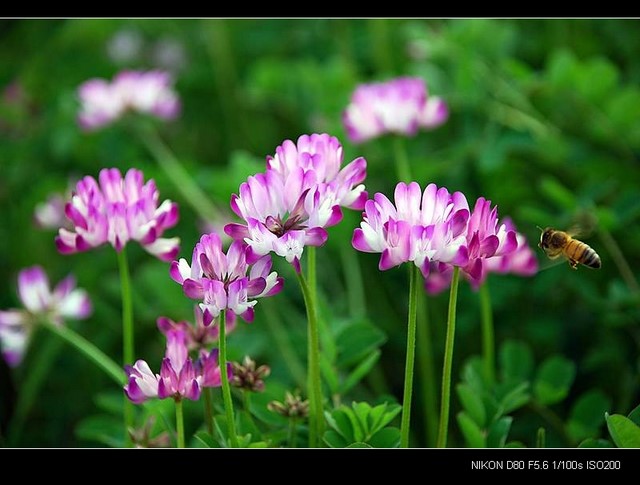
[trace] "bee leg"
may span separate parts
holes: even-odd
[[[570,259],[569,260],[569,264],[572,269],[577,270],[577,268],[578,262],[576,260]]]

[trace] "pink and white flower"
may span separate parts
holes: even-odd
[[[272,262],[270,256],[263,256],[250,265],[247,259],[248,248],[242,241],[233,241],[226,254],[222,250],[221,238],[215,233],[202,236],[193,251],[191,265],[183,258],[172,263],[170,273],[172,279],[183,286],[183,292],[187,297],[203,301],[199,305],[203,312],[203,322],[206,327],[224,310],[229,310],[249,321],[253,321],[253,306],[257,303],[256,298],[275,295],[282,290],[283,279],[274,272],[270,272]]]
[[[85,290],[76,288],[75,278],[71,275],[64,279],[51,291],[47,275],[40,266],[34,266],[21,270],[18,276],[18,295],[25,309],[12,309],[0,312],[0,345],[4,359],[12,366],[19,365],[25,353],[33,327],[39,319],[46,319],[56,325],[62,325],[65,318],[84,319],[91,315],[92,309],[91,302]]]
[[[192,400],[198,400],[201,392],[202,382],[202,376],[198,375],[191,359],[188,355],[185,333],[179,330],[172,330],[167,333],[167,342],[165,356],[161,366],[160,375],[152,372],[146,361],[139,360],[132,366],[124,367],[128,377],[128,382],[124,387],[124,392],[133,403],[139,404],[150,398],[156,397],[163,399],[170,397],[178,400],[185,398]]]
[[[525,236],[518,232],[511,218],[507,217],[504,220],[504,225],[507,231],[511,231],[515,232],[517,247],[513,252],[486,260],[486,272],[503,273],[512,273],[521,276],[531,276],[536,274],[538,270],[538,261],[536,255],[529,245]]]
[[[240,186],[239,195],[233,194],[231,201],[231,209],[244,220],[244,224],[232,223],[225,226],[225,232],[236,240],[244,240],[251,249],[250,260],[273,252],[291,262],[299,272],[299,262],[306,245],[319,246],[325,243],[328,236],[325,228],[337,224],[343,218],[341,206],[359,210],[363,208],[367,195],[362,182],[366,176],[366,159],[359,157],[341,169],[343,158],[342,146],[336,138],[326,134],[301,135],[295,143],[288,139],[276,149],[276,154],[267,158],[267,172],[251,176]]]
[[[177,204],[167,200],[158,206],[159,192],[153,179],[144,183],[143,173],[136,169],[130,169],[123,178],[119,170],[115,168],[101,170],[99,176],[99,185],[92,176],[85,176],[78,184],[70,202],[66,203],[65,212],[75,227],[73,231],[60,227],[56,242],[58,249],[63,255],[87,250],[109,243],[119,252],[129,240],[138,241],[146,251],[164,261],[171,261],[179,252],[179,238],[161,238],[164,231],[177,223],[179,217]]]
[[[446,105],[440,98],[428,97],[426,84],[423,79],[414,77],[401,77],[385,82],[362,84],[356,88],[346,109],[343,114],[343,121],[349,137],[354,142],[362,142],[389,133],[410,136],[415,135],[420,127],[431,128],[438,126],[446,121],[448,114]]]
[[[384,194],[376,193],[373,200],[367,200],[360,227],[354,230],[352,244],[355,249],[365,252],[381,253],[379,269],[386,270],[406,262],[412,262],[420,269],[424,276],[428,275],[432,262],[443,262],[461,266],[468,264],[468,251],[466,245],[465,233],[469,216],[469,209],[465,196],[460,192],[450,193],[445,187],[438,189],[435,184],[428,184],[423,193],[416,181],[409,184],[397,183],[394,196],[395,206]]]
[[[149,114],[162,119],[173,119],[179,114],[181,107],[180,101],[172,87],[173,81],[171,76],[168,72],[155,70],[151,71],[124,71],[117,74],[111,83],[103,79],[91,79],[82,84],[77,90],[81,105],[78,121],[81,127],[86,130],[94,130],[109,124],[120,118],[129,111]]]

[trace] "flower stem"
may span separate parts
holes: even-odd
[[[319,442],[324,430],[324,421],[322,399],[321,377],[319,359],[319,336],[316,307],[315,294],[312,293],[302,273],[296,273],[304,298],[308,321],[308,394],[310,403],[309,426],[309,447],[316,447],[320,446]],[[310,261],[315,258],[309,257],[309,263],[310,267],[315,267],[315,262]],[[311,273],[315,276],[315,270]]]
[[[358,253],[349,245],[343,245],[341,249],[341,256],[345,279],[350,313],[352,317],[363,317],[366,313],[366,303],[361,270],[358,258]]]
[[[408,319],[408,327],[406,356],[403,399],[401,425],[401,437],[400,446],[406,449],[409,445],[410,419],[414,370],[415,352],[416,332],[417,306],[419,282],[420,275],[419,270],[415,265],[410,263],[409,276],[410,281],[409,290]]]
[[[393,137],[394,141],[394,151],[397,175],[398,176],[398,180],[403,182],[408,183],[412,180],[411,170],[410,166],[404,137],[398,135]]]
[[[213,421],[212,402],[212,391],[210,387],[203,387],[204,401],[204,414],[207,431],[213,438],[214,435]]]
[[[43,321],[41,325],[71,345],[92,361],[119,385],[123,385],[126,381],[125,374],[121,367],[119,366],[97,347],[80,335],[68,327],[55,325],[49,322]]]
[[[176,421],[177,444],[177,448],[185,448],[184,420],[183,415],[183,409],[182,400],[179,398],[175,399]]]
[[[122,313],[123,335],[123,355],[124,365],[133,365],[135,356],[134,346],[133,306],[129,268],[126,253],[126,249],[124,246],[121,250],[116,252],[118,261],[121,283]],[[125,435],[125,443],[130,446],[131,442],[128,429],[133,428],[135,424],[134,419],[134,410],[133,405],[124,395],[124,413]]]
[[[198,186],[189,173],[163,141],[154,129],[147,126],[148,127],[138,129],[139,136],[148,149],[167,176],[174,184],[182,196],[202,219],[206,221],[211,219],[218,211],[206,195],[202,189]]]
[[[228,435],[231,447],[238,448],[238,441],[235,426],[234,412],[230,386],[227,370],[226,341],[226,319],[225,310],[222,310],[219,318],[219,366],[221,370],[222,390],[225,410],[228,430]]]
[[[442,448],[446,447],[447,439],[450,402],[451,379],[453,356],[455,334],[456,312],[457,298],[459,278],[459,267],[455,266],[450,291],[450,295],[448,313],[448,319],[443,370],[441,400],[441,408],[437,447]]]
[[[295,448],[296,446],[297,429],[296,428],[296,418],[293,417],[289,419],[288,440],[289,448]]]
[[[494,383],[495,379],[495,356],[494,329],[492,309],[489,289],[487,280],[480,287],[479,292],[481,308],[482,342],[483,365],[485,376],[490,385]]]
[[[422,397],[422,405],[425,411],[425,437],[427,445],[431,447],[435,446],[437,435],[438,420],[437,399],[437,390],[436,378],[434,370],[434,360],[431,328],[428,309],[426,304],[426,300],[423,295],[418,299],[417,318],[417,344],[420,351],[418,354],[418,363],[420,368]]]

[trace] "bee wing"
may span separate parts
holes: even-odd
[[[566,231],[568,235],[572,237],[573,238],[577,237],[584,236],[585,232],[583,227],[579,224],[575,223],[577,224],[574,224]]]

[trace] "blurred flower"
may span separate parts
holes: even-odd
[[[207,347],[210,344],[218,341],[219,335],[219,328],[217,319],[212,325],[204,326],[202,309],[196,304],[194,307],[195,323],[193,324],[187,321],[182,321],[176,322],[166,317],[159,317],[157,320],[157,325],[160,331],[165,335],[172,329],[178,329],[185,333],[187,340],[187,346],[189,350],[200,349]],[[235,329],[237,320],[236,316],[232,311],[228,311],[226,315],[225,326],[227,335]]]
[[[107,53],[111,60],[118,64],[124,64],[133,62],[139,59],[141,55],[144,41],[139,31],[131,29],[123,29],[116,32],[108,41],[106,47]]]
[[[431,128],[438,126],[446,121],[448,113],[445,103],[441,99],[428,97],[426,84],[423,79],[415,77],[401,77],[385,82],[362,84],[357,87],[352,96],[349,104],[343,114],[343,121],[349,137],[354,142],[362,142],[389,133],[410,136],[414,135],[420,127]]]
[[[222,250],[221,238],[215,233],[204,235],[193,249],[191,267],[184,258],[172,263],[170,273],[172,279],[182,285],[184,294],[190,298],[204,301],[199,305],[203,312],[204,325],[208,326],[223,310],[229,310],[249,321],[253,321],[253,306],[257,303],[256,298],[274,295],[282,290],[283,280],[274,272],[270,272],[272,262],[270,256],[260,257],[252,266],[247,262],[248,247],[241,241],[233,241],[226,254]]]
[[[219,350],[216,348],[208,352],[201,349],[199,358],[196,362],[196,364],[198,371],[202,376],[202,383],[204,387],[219,387],[222,385],[221,376],[221,371],[218,358],[219,354]],[[227,376],[230,381],[233,378],[234,374],[232,363],[227,362],[226,366],[227,370]]]
[[[169,435],[165,430],[156,436],[152,437],[153,428],[156,422],[156,417],[152,415],[146,419],[144,424],[141,428],[135,429],[129,428],[129,435],[136,448],[167,448],[171,445]]]
[[[340,170],[343,158],[342,147],[337,139],[327,134],[300,135],[296,143],[287,140],[277,148],[275,156],[267,158],[267,171],[250,177],[240,186],[239,195],[233,194],[231,201],[231,209],[244,220],[245,224],[232,223],[225,226],[225,232],[236,240],[244,240],[251,248],[250,260],[265,255],[272,251],[294,265],[299,272],[299,262],[305,245],[320,246],[325,242],[328,236],[325,228],[336,224],[342,219],[342,207],[362,210],[367,194],[361,183],[366,176],[366,159],[359,157]]]
[[[65,214],[65,204],[68,197],[58,193],[49,195],[46,201],[39,204],[35,207],[34,214],[34,221],[37,227],[45,229],[58,229],[69,224]]]
[[[465,236],[469,214],[468,204],[464,195],[460,192],[450,193],[445,187],[438,189],[435,184],[429,184],[422,193],[419,185],[414,181],[408,185],[400,181],[395,188],[395,207],[384,194],[376,193],[373,200],[367,200],[360,228],[355,228],[352,240],[353,247],[359,251],[381,253],[379,269],[386,270],[403,263],[411,261],[421,270],[424,276],[428,275],[432,262],[444,262],[464,267],[468,261],[468,253]]]
[[[99,185],[93,177],[87,175],[77,184],[75,193],[65,207],[66,216],[74,223],[75,232],[61,227],[55,243],[62,254],[69,254],[97,247],[108,242],[119,252],[129,240],[138,241],[146,251],[164,261],[171,261],[179,252],[179,238],[160,238],[165,230],[175,225],[178,220],[178,205],[167,199],[158,207],[159,193],[153,179],[145,183],[142,171],[130,169],[123,178],[119,169],[101,169],[99,176]]]
[[[305,418],[308,416],[309,408],[309,400],[303,400],[298,392],[294,394],[287,391],[285,394],[284,402],[275,401],[271,401],[267,406],[270,411],[275,412],[285,417],[294,418],[300,417]]]
[[[516,232],[515,226],[510,218],[505,218],[504,223],[498,227],[497,212],[497,206],[490,210],[490,202],[483,198],[479,198],[472,214],[466,236],[469,250],[469,262],[463,269],[462,273],[475,289],[483,283],[490,272],[503,273],[512,273],[524,276],[534,275],[537,271],[538,263],[534,253],[528,245],[525,237],[521,234]],[[444,264],[432,265],[431,271],[425,281],[425,290],[431,294],[436,294],[448,288],[451,282],[453,269],[450,265]]]
[[[132,366],[124,367],[128,377],[128,382],[124,387],[125,394],[134,404],[139,404],[150,398],[156,397],[163,399],[170,397],[176,400],[184,398],[192,400],[198,400],[201,392],[202,376],[197,374],[192,361],[188,355],[185,333],[179,330],[172,330],[167,333],[167,342],[165,356],[162,363],[160,374],[154,374],[147,363],[140,359]]]
[[[92,312],[91,302],[85,290],[75,288],[76,284],[74,276],[70,275],[61,281],[51,293],[48,277],[40,266],[34,266],[21,270],[18,276],[18,296],[25,308],[24,310],[12,309],[0,312],[0,341],[3,357],[10,366],[18,366],[22,360],[33,328],[39,319],[45,319],[56,325],[62,325],[65,318],[86,319]]]
[[[186,65],[186,54],[185,49],[182,43],[176,39],[172,38],[164,38],[156,42],[153,48],[152,55],[154,64],[162,68],[175,72],[180,70]]]
[[[81,106],[78,121],[82,129],[93,130],[114,122],[129,111],[149,114],[162,119],[173,119],[179,114],[181,107],[179,98],[172,88],[173,81],[171,76],[168,72],[157,70],[151,71],[123,71],[117,74],[111,83],[103,79],[91,79],[82,84],[78,89]]]
[[[253,392],[263,392],[265,387],[264,379],[270,375],[271,369],[266,365],[262,365],[256,368],[256,362],[246,355],[242,364],[234,362],[233,365],[233,376],[231,383],[233,386]]]
[[[498,273],[511,273],[522,276],[531,276],[537,273],[538,269],[538,261],[534,252],[529,245],[525,236],[517,231],[514,223],[509,217],[505,217],[504,221],[504,225],[507,231],[514,231],[516,236],[517,247],[513,252],[500,256],[488,259],[486,262],[486,271]]]

